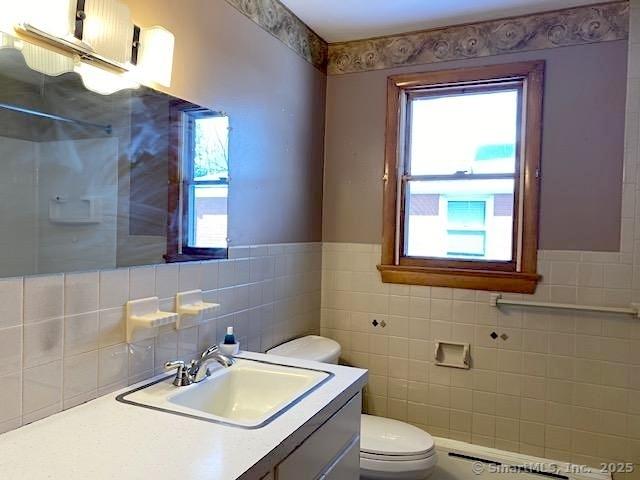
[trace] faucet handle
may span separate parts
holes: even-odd
[[[177,361],[173,361],[165,363],[165,370],[171,370],[176,369],[176,376],[172,384],[178,387],[190,385],[192,383],[192,379],[187,369],[184,361],[178,360]]]
[[[180,370],[185,368],[185,362],[181,360],[175,360],[177,361],[172,361],[165,363],[165,367],[164,365],[165,370],[171,370],[176,369]]]

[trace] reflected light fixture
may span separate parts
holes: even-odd
[[[86,88],[95,92],[105,95],[109,95],[121,90],[128,89],[134,89],[139,88],[140,84],[132,78],[128,71],[120,75],[115,75],[111,72],[90,64],[82,62],[78,62],[74,67],[74,71],[81,76],[83,82]]]
[[[70,71],[74,70],[74,59],[70,56],[61,54],[39,46],[0,32],[0,48],[8,48],[20,51],[29,67],[33,70],[51,76],[57,76]]]

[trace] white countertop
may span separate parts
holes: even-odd
[[[366,380],[366,370],[357,369],[269,355],[243,352],[242,357],[304,368],[319,369],[334,373],[334,377],[263,428],[249,430],[207,422],[121,403],[115,400],[116,396],[137,387],[132,386],[10,432],[0,435],[0,479],[5,480],[132,480],[136,479],[171,480],[229,480],[238,478],[306,424],[324,408],[346,391],[358,392]],[[148,384],[148,380],[137,385]]]

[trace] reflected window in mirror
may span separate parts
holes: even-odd
[[[229,120],[226,116],[145,86],[122,90],[106,95],[86,88],[81,77],[73,69],[73,62],[62,56],[59,63],[34,63],[28,52],[43,52],[23,40],[0,34],[0,232],[0,277],[93,270],[155,264],[164,262],[226,257],[228,170],[227,137]],[[54,76],[33,68],[52,65],[61,66]]]
[[[172,106],[171,121],[171,140],[168,230],[167,238],[168,242],[166,260],[172,262],[208,259],[227,258],[227,245],[229,176],[229,157],[228,153],[229,135],[229,117],[222,112],[215,112],[187,102],[177,102]]]

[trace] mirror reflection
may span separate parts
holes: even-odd
[[[0,277],[97,269],[226,256],[227,241],[228,151],[229,118],[221,112],[215,112],[145,87],[104,95],[88,90],[77,73],[48,76],[30,69],[21,52],[12,48],[0,48],[0,270]]]

